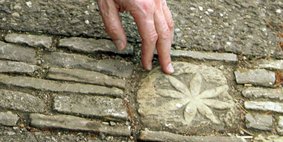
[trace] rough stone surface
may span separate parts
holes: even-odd
[[[283,141],[283,137],[281,136],[275,135],[271,135],[265,136],[267,135],[263,135],[259,134],[261,135],[256,136],[253,141],[254,142],[282,142]]]
[[[247,101],[244,103],[244,107],[247,109],[258,110],[267,111],[271,111],[281,113],[283,113],[283,104],[281,103],[277,103],[268,101],[262,102],[251,101]]]
[[[275,82],[276,79],[275,72],[268,71],[263,69],[257,69],[253,70],[239,70],[235,71],[235,74],[236,80],[238,84],[250,84],[264,86],[273,86]]]
[[[216,136],[184,136],[171,133],[162,131],[153,131],[145,130],[147,131],[142,131],[140,137],[138,138],[144,141],[154,141],[179,142],[217,142],[245,142],[247,141],[243,138],[239,137],[234,137]]]
[[[57,111],[65,113],[75,114],[79,114],[91,116],[95,116],[107,118],[118,119],[127,119],[127,113],[126,106],[123,105],[123,103],[122,99],[117,98],[115,99],[106,97],[94,96],[85,96],[73,95],[70,95],[66,96],[56,96],[54,99],[54,109]]]
[[[283,116],[279,116],[278,122],[277,131],[280,135],[283,135]]]
[[[118,50],[115,46],[111,40],[99,39],[87,38],[83,38],[71,37],[73,38],[69,38],[61,39],[59,45],[61,47],[65,47],[71,50],[84,52],[89,53],[91,53],[99,51],[106,52],[111,52],[121,54],[133,54],[133,47],[131,44],[127,44],[127,46],[125,50],[121,51]]]
[[[266,115],[256,114],[254,115],[249,113],[245,115],[246,123],[246,127],[248,128],[252,128],[260,130],[272,130],[273,120],[272,115]]]
[[[128,126],[121,126],[115,125],[117,126],[111,126],[103,124],[101,122],[93,120],[90,120],[78,117],[65,115],[53,115],[51,116],[39,114],[32,114],[30,115],[31,121],[31,125],[36,127],[43,128],[60,128],[74,130],[90,131],[95,132],[99,132],[108,134],[113,135],[130,136],[131,132]]]
[[[36,53],[34,49],[21,47],[21,46],[10,44],[5,43],[0,41],[0,59],[2,59],[18,61],[26,62],[35,64],[36,62]]]
[[[5,61],[1,61],[0,59],[0,72],[5,73],[26,73],[30,74],[35,72],[35,71],[39,69],[39,67],[35,65],[31,65],[26,63],[21,62]]]
[[[247,97],[248,98],[268,98],[278,100],[283,100],[283,90],[282,88],[274,89],[259,88],[255,87],[251,87],[244,89],[242,92],[243,96]]]
[[[6,90],[0,89],[0,107],[6,108],[9,109],[18,110],[26,112],[43,112],[46,106],[46,105],[43,100],[42,100],[39,98],[32,95],[20,92]],[[1,78],[0,80],[2,80]]]
[[[16,127],[11,128],[9,127],[0,127],[0,141],[3,142],[38,142],[36,138],[31,132],[27,132],[27,130],[22,130]]]
[[[75,54],[62,53],[58,52],[52,52],[54,53],[44,55],[43,58],[47,63],[48,65],[69,68],[76,68],[89,70],[102,72],[106,73],[110,75],[116,75],[114,76],[129,78],[131,75],[133,71],[133,67],[132,63],[127,62],[123,61],[115,60],[108,59],[110,60],[95,60],[86,56],[79,55]]]
[[[17,123],[19,119],[18,115],[13,113],[9,111],[7,112],[0,112],[0,124],[7,126],[16,126]]]
[[[205,52],[189,51],[176,50],[172,50],[171,52],[171,56],[176,57],[187,57],[195,59],[204,60],[211,60],[222,61],[233,62],[237,62],[238,60],[237,56],[236,54],[226,53],[215,53]]]
[[[92,71],[83,70],[77,69],[73,69],[55,68],[50,68],[48,74],[47,73],[47,78],[52,79],[69,81],[73,81],[77,82],[94,84],[98,85],[113,86],[121,88],[125,88],[126,84],[126,80],[115,78],[98,72]]]
[[[277,37],[278,32],[282,32],[282,0],[276,0],[268,2],[264,1],[251,1],[247,2],[243,0],[227,1],[217,1],[213,2],[204,0],[194,1],[184,1],[168,0],[167,2],[172,12],[175,25],[175,44],[187,48],[195,48],[199,50],[220,50],[251,55],[277,55],[282,58],[282,50],[278,45]],[[26,1],[17,0],[12,2],[4,0],[1,4],[0,23],[0,29],[10,30],[40,32],[55,34],[79,36],[83,35],[99,37],[107,37],[103,28],[103,24],[95,1],[89,0],[79,1],[75,0],[63,1],[54,0],[50,1],[30,1],[27,6]],[[133,18],[129,18],[128,14],[124,14],[122,17],[125,29],[128,39],[135,41],[139,39],[136,26],[133,23]]]
[[[277,70],[283,70],[283,60],[264,60],[260,61],[256,64],[258,64],[257,66],[260,68],[270,69]]]
[[[228,93],[229,87],[227,84],[227,80],[221,71],[215,68],[203,65],[198,65],[182,62],[176,62],[172,65],[175,67],[175,72],[171,75],[164,75],[159,68],[154,69],[147,77],[143,79],[137,94],[137,100],[139,105],[139,109],[138,111],[141,116],[141,120],[144,125],[152,130],[159,130],[162,128],[178,133],[187,133],[185,134],[196,133],[201,134],[207,132],[222,130],[225,128],[232,128],[234,123],[236,114],[235,105],[232,98]]]
[[[7,85],[11,85],[21,87],[31,88],[41,90],[51,91],[58,92],[70,92],[74,93],[93,94],[106,95],[119,97],[123,95],[123,91],[117,88],[112,87],[112,88],[105,87],[101,86],[82,84],[74,83],[63,83],[55,81],[46,80],[28,77],[13,77],[5,75],[0,75],[0,83]]]
[[[43,35],[38,35],[22,34],[18,34],[12,33],[5,36],[5,41],[13,43],[24,44],[26,44],[33,47],[41,47],[50,48],[52,45],[52,37],[50,37]]]

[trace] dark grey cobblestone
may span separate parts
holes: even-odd
[[[19,119],[18,115],[13,113],[9,111],[7,112],[0,112],[0,124],[7,126],[16,126],[17,123]]]
[[[37,62],[36,57],[36,53],[34,49],[22,47],[17,45],[5,43],[1,41],[0,42],[0,59],[4,59],[9,60],[20,61],[35,64]]]
[[[51,91],[58,92],[69,92],[76,93],[91,94],[95,94],[113,96],[119,97],[123,95],[123,91],[117,88],[108,88],[108,87],[92,85],[75,83],[65,83],[54,81],[40,79],[28,77],[15,77],[4,75],[0,75],[0,83],[7,85],[11,85],[21,87],[31,88],[41,90]]]
[[[118,125],[114,126],[110,126],[94,120],[90,120],[78,117],[65,115],[48,115],[36,114],[32,114],[30,115],[31,121],[31,125],[36,127],[43,128],[60,128],[72,130],[76,130],[87,131],[104,133],[112,135],[126,136],[130,136],[131,132],[130,133],[130,128],[127,126],[120,126]]]
[[[39,69],[39,66],[33,65],[28,64],[23,62],[5,61],[0,60],[0,72],[5,73],[26,73],[30,74],[35,72],[35,71]]]
[[[120,54],[133,54],[133,47],[131,44],[127,44],[127,46],[125,50],[121,51],[117,50],[117,49],[111,40],[99,39],[100,40],[89,38],[80,38],[74,37],[70,38],[61,39],[58,46],[62,47],[65,47],[71,50],[84,52],[89,53],[93,53],[98,51],[109,52]]]
[[[125,88],[126,84],[126,80],[113,77],[103,74],[99,72],[83,70],[79,69],[74,69],[56,68],[50,68],[47,75],[47,78],[52,79],[58,80],[73,81],[77,82],[94,84],[98,85],[111,86],[122,88]]]
[[[52,44],[52,37],[50,37],[43,35],[38,35],[22,34],[18,34],[12,33],[5,36],[5,41],[13,43],[24,44],[26,44],[33,47],[41,47],[50,48]]]
[[[0,89],[0,107],[2,107],[8,109],[18,110],[26,112],[43,112],[46,106],[46,105],[43,100],[39,98],[29,94],[15,91],[12,91]],[[1,79],[0,79],[1,81],[3,80]]]
[[[115,99],[106,97],[94,96],[85,96],[73,95],[69,95],[67,96],[56,96],[54,99],[54,109],[57,111],[65,113],[75,114],[79,114],[91,116],[97,116],[111,119],[122,119],[126,120],[128,116],[126,108],[123,103],[123,100],[118,98]]]
[[[272,115],[258,114],[253,114],[247,113],[245,117],[246,121],[246,127],[248,128],[252,128],[260,130],[267,130],[271,131],[273,126],[273,119]]]

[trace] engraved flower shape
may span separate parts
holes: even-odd
[[[199,113],[204,116],[211,121],[216,124],[220,124],[220,123],[219,119],[215,116],[211,108],[219,109],[222,110],[230,108],[234,105],[233,104],[225,102],[216,99],[212,99],[227,91],[228,90],[228,86],[226,85],[222,85],[224,86],[217,87],[201,92],[202,82],[202,78],[201,74],[197,73],[196,73],[194,77],[192,79],[189,85],[189,88],[179,80],[174,77],[169,75],[165,77],[169,80],[169,81],[171,85],[175,88],[175,90],[163,89],[157,89],[158,94],[163,97],[175,98],[162,106],[160,107],[165,107],[170,110],[178,110],[184,107],[184,111],[183,114],[185,122],[185,123],[190,124],[197,114],[198,113]]]

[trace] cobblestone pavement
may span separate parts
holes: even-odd
[[[156,68],[150,72],[146,72],[140,67],[139,50],[138,45],[128,45],[127,50],[118,52],[111,41],[103,39],[94,39],[78,37],[63,37],[4,32],[1,37],[0,49],[0,141],[22,142],[41,141],[60,142],[103,141],[171,141],[209,142],[219,141],[223,142],[268,141],[283,141],[283,127],[283,60],[279,58],[257,58],[253,56],[246,56],[229,53],[206,52],[177,50],[172,50],[172,55],[176,72],[172,75],[164,75],[160,70],[157,63],[155,63]]]

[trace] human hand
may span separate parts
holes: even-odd
[[[161,67],[164,73],[170,74],[174,72],[171,62],[170,52],[173,39],[174,31],[174,25],[171,13],[167,5],[166,0],[98,0],[99,7],[106,30],[106,31],[112,39],[116,47],[120,50],[126,48],[127,41],[124,29],[123,29],[119,15],[119,12],[128,11],[133,16],[138,28],[138,30],[142,40],[142,63],[144,68],[148,70],[152,70],[152,61],[155,48],[157,49],[158,56]]]

